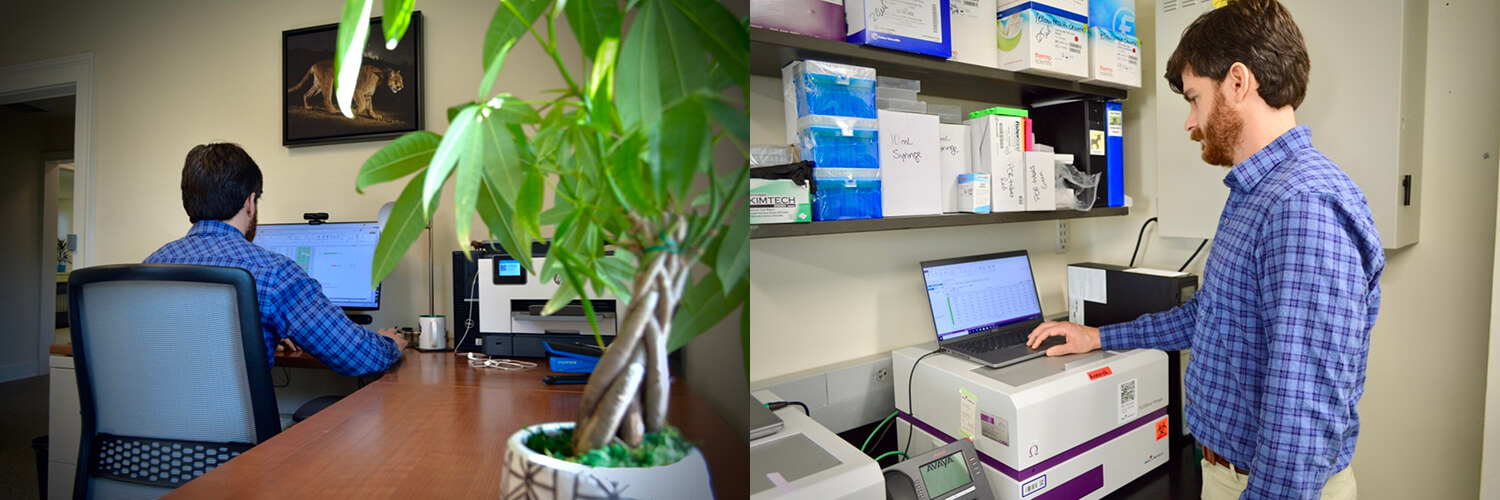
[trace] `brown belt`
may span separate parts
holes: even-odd
[[[1233,465],[1226,459],[1206,447],[1206,446],[1202,448],[1203,455],[1206,462],[1213,465],[1223,466],[1231,469],[1240,474],[1245,475],[1250,474],[1247,470]]]

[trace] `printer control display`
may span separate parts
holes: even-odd
[[[936,498],[971,482],[971,477],[964,459],[964,453],[961,451],[956,453],[950,454],[921,466],[920,472],[927,494],[927,498]]]

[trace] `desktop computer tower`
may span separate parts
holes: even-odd
[[[1145,314],[1165,311],[1186,303],[1198,289],[1198,276],[1189,273],[1140,268],[1134,268],[1090,262],[1068,265],[1069,321],[1076,323],[1096,327],[1132,321]],[[1169,374],[1169,415],[1172,427],[1170,446],[1174,453],[1179,452],[1183,438],[1190,435],[1182,415],[1183,391],[1183,377],[1190,354],[1187,350],[1167,351]]]

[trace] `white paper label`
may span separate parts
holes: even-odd
[[[986,413],[980,412],[980,427],[982,436],[997,442],[1003,446],[1009,446],[1008,422],[1002,419]]]
[[[943,39],[943,32],[941,23],[940,2],[933,0],[866,0],[866,5],[869,9],[869,31],[876,33],[885,33],[937,43],[941,43]]]
[[[1118,422],[1123,423],[1136,417],[1137,415],[1137,379],[1131,379],[1120,383],[1118,386]]]
[[[1121,110],[1107,110],[1107,118],[1108,136],[1113,137],[1123,137],[1123,116]]]
[[[1090,130],[1089,136],[1090,138],[1089,142],[1090,154],[1097,156],[1106,154],[1105,143],[1105,132],[1102,130]]]
[[[1086,324],[1084,300],[1074,297],[1070,297],[1069,304],[1069,321],[1078,324]]]
[[[976,429],[978,421],[977,398],[967,390],[959,388],[960,402],[960,426],[959,433],[961,437],[970,437],[977,434]]]
[[[1068,291],[1071,298],[1104,304],[1108,302],[1106,287],[1107,278],[1106,271],[1102,269],[1089,268],[1070,266],[1068,270]]]

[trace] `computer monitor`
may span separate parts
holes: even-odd
[[[324,293],[333,304],[349,310],[379,310],[380,298],[380,287],[371,288],[373,258],[380,234],[378,222],[347,222],[342,223],[305,224],[263,224],[258,226],[254,242],[262,247],[293,259],[300,267],[321,284]]]

